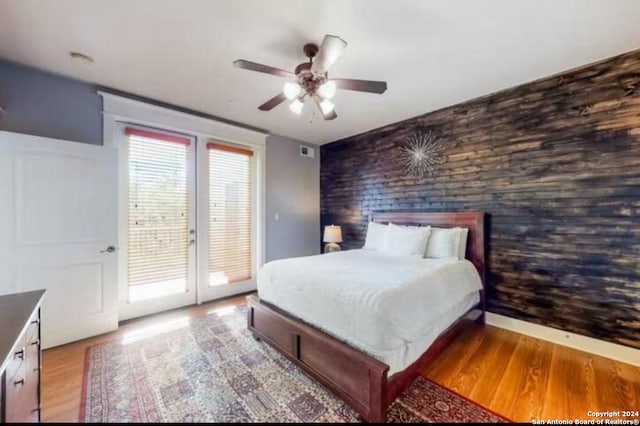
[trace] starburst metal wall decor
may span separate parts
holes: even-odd
[[[430,131],[427,132],[419,131],[408,137],[405,145],[401,147],[400,160],[407,174],[423,179],[428,175],[431,176],[438,165],[442,164],[446,161],[446,157],[442,153],[444,147],[441,139]]]

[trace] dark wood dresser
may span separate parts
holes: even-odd
[[[44,290],[39,290],[28,292],[0,296],[0,422],[40,422],[41,400],[40,382],[41,374],[40,311]]]

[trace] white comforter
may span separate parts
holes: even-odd
[[[478,292],[482,287],[479,275],[473,265],[468,260],[408,258],[391,257],[372,250],[362,249],[306,257],[277,260],[264,265],[258,273],[257,284],[260,298],[275,305],[297,317],[358,348],[390,365],[390,374],[403,370],[418,358],[445,329],[479,300]]]

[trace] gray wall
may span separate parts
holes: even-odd
[[[0,60],[0,104],[6,111],[0,114],[0,130],[22,133],[100,145],[102,141],[101,97],[96,93],[96,88],[92,85],[5,61]]]
[[[0,104],[6,111],[0,114],[0,130],[102,145],[102,132],[101,97],[96,94],[97,86],[8,62],[0,59]],[[316,159],[309,159],[298,156],[300,142],[277,136],[269,136],[267,141],[266,178],[266,260],[318,253],[320,248],[319,189],[319,150],[316,146]],[[281,219],[277,222],[273,217],[277,211]],[[186,112],[183,108],[175,108]]]
[[[320,253],[320,200],[319,187],[320,153],[319,147],[304,143],[315,148],[315,159],[306,158],[299,155],[300,141],[278,136],[269,136],[267,140],[266,159],[266,261],[283,258],[308,255]],[[275,219],[275,214],[279,214],[279,220]]]

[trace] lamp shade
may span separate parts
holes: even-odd
[[[300,115],[304,106],[304,103],[299,100],[297,98],[293,100],[293,102],[289,105],[289,109],[296,114]]]
[[[300,93],[301,92],[301,88],[299,84],[291,82],[288,82],[284,84],[283,92],[287,98],[287,99],[292,100],[296,98]]]
[[[323,114],[330,114],[334,109],[335,106],[329,99],[325,99],[319,104]]]
[[[329,226],[325,226],[324,230],[324,234],[323,241],[326,243],[338,243],[342,242],[342,232],[340,226],[331,225]]]

